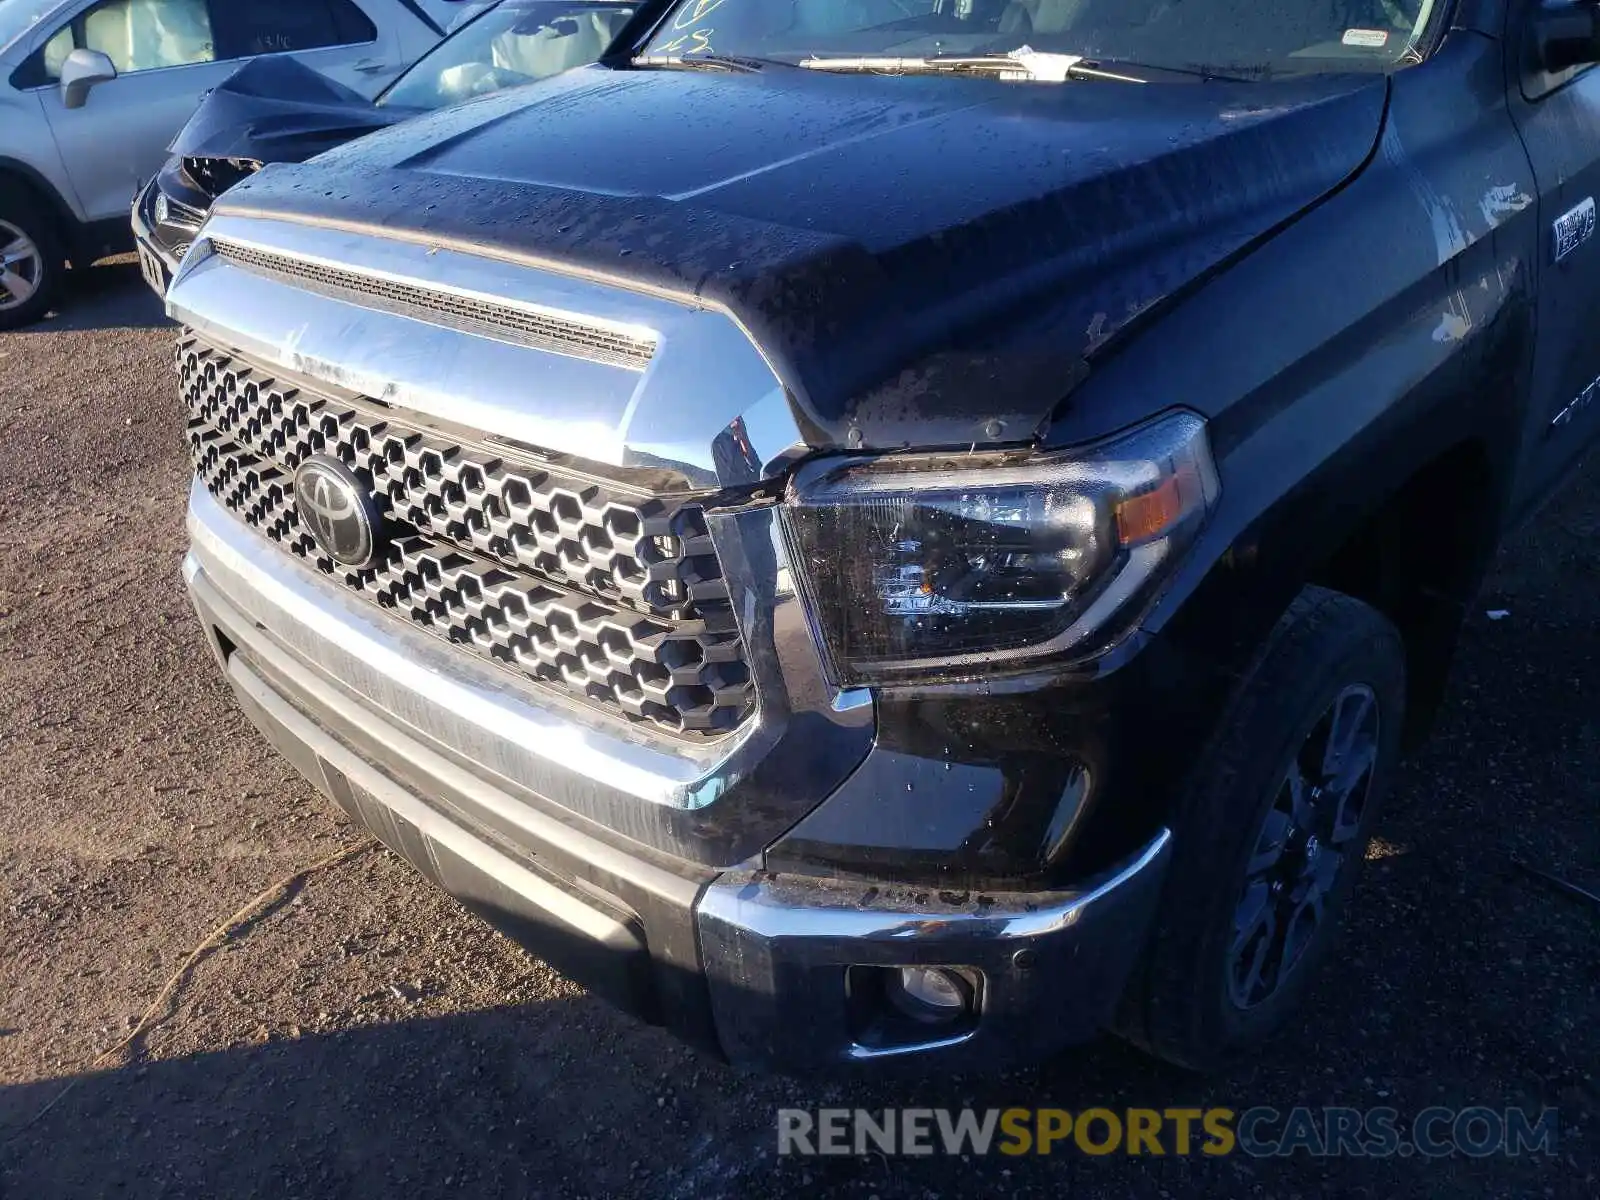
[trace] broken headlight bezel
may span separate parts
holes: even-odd
[[[1202,417],[1176,409],[1111,438],[1064,452],[1015,451],[923,453],[831,458],[807,464],[790,481],[783,515],[790,558],[831,682],[839,688],[959,682],[983,675],[1022,672],[1044,661],[1069,662],[1101,652],[1171,573],[1215,506],[1220,489]]]

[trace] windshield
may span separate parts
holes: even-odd
[[[681,0],[646,49],[648,56],[712,55],[791,62],[839,57],[1003,54],[1025,48],[1044,54],[1080,56],[1090,63],[1124,63],[1159,69],[1255,79],[1308,72],[1387,70],[1418,57],[1436,7],[1435,0],[1120,0]]]
[[[377,100],[380,105],[431,110],[501,89],[526,84],[597,60],[637,8],[626,0],[504,0],[458,28],[403,75]]]
[[[0,0],[0,51],[3,51],[34,25],[58,7],[59,0]]]

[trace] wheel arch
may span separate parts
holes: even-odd
[[[0,188],[8,185],[15,186],[37,201],[54,220],[55,231],[69,255],[76,255],[79,243],[79,224],[67,203],[57,190],[37,169],[18,159],[0,155]]]
[[[1408,682],[1406,744],[1413,747],[1427,735],[1442,700],[1462,621],[1497,547],[1505,501],[1492,451],[1482,439],[1467,437],[1423,461],[1342,536],[1312,570],[1306,582],[1339,591],[1371,605],[1394,623],[1404,639]]]

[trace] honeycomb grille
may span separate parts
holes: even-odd
[[[212,244],[217,256],[255,273],[408,317],[628,369],[644,370],[655,353],[654,339],[558,316],[443,292],[416,285],[269,252],[217,238]]]
[[[178,343],[177,362],[195,471],[215,499],[262,535],[340,584],[421,627],[547,687],[556,688],[611,712],[679,735],[704,738],[736,727],[751,711],[754,696],[745,655],[701,507],[692,500],[635,494],[610,483],[509,456],[491,446],[395,421],[381,406],[314,393],[185,334]],[[369,487],[388,532],[382,559],[372,568],[352,569],[326,556],[299,518],[293,495],[293,472],[309,455],[337,456]]]

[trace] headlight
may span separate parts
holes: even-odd
[[[835,683],[841,686],[950,680],[1026,666],[1029,659],[1086,653],[1096,648],[1114,618],[1144,600],[1201,526],[1217,497],[1218,483],[1201,418],[1177,411],[1111,440],[1056,456],[1024,452],[919,454],[823,461],[802,472],[790,486],[786,514],[792,557]]]

